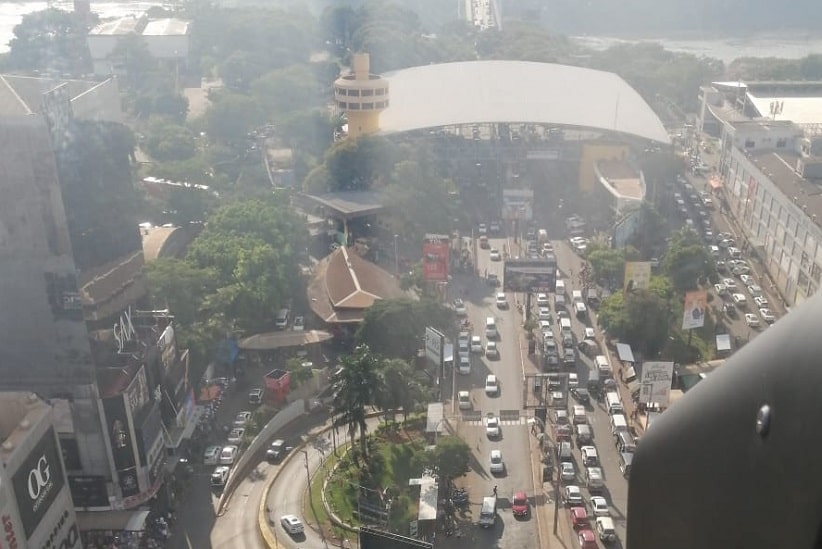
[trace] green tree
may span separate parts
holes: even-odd
[[[713,258],[699,239],[698,235],[692,230],[685,228],[672,236],[671,242],[662,262],[663,271],[670,277],[673,286],[678,292],[683,292],[697,288],[700,282],[716,277],[716,268]]]
[[[329,116],[325,109],[311,109],[292,113],[288,116],[284,117],[280,125],[281,133],[288,144],[292,147],[315,158],[321,158],[324,152],[332,145],[335,127],[334,122]]]
[[[118,38],[117,43],[111,54],[111,62],[125,72],[127,85],[134,90],[145,89],[153,83],[148,76],[158,70],[158,63],[156,58],[151,54],[145,41],[140,35],[133,33]]]
[[[426,327],[430,326],[446,332],[453,326],[454,319],[453,311],[432,300],[391,299],[378,301],[368,309],[356,334],[356,340],[361,344],[365,344],[381,355],[387,357],[409,359],[414,357],[421,346]]]
[[[364,136],[357,139],[345,139],[336,143],[327,152],[324,161],[330,178],[329,183],[331,191],[360,190],[370,189],[375,183],[386,182],[393,171],[396,160],[396,147],[389,141],[383,137],[371,136]]]
[[[244,92],[250,89],[251,82],[265,72],[268,67],[268,63],[264,55],[260,52],[251,52],[239,50],[230,54],[220,65],[218,69],[221,78],[226,86]]]
[[[146,264],[146,270],[152,303],[156,308],[167,308],[174,314],[176,323],[187,326],[193,326],[200,316],[200,310],[207,295],[215,290],[217,286],[217,274],[213,269],[199,268],[186,261],[172,258],[161,258]]]
[[[319,93],[323,86],[329,86],[330,82],[321,83],[317,81],[316,75],[308,65],[302,64],[274,70],[265,74],[253,82],[251,87],[253,95],[267,117],[274,120],[279,120],[295,112],[316,108],[323,104]]]
[[[470,471],[471,450],[467,443],[458,437],[454,436],[439,436],[434,451],[426,452],[425,456],[428,462],[427,465],[436,472],[442,485],[449,485],[455,479],[465,474]]]
[[[625,269],[625,256],[624,251],[620,249],[604,248],[596,248],[588,253],[587,258],[591,266],[593,279],[600,285],[608,287],[614,287],[619,286],[623,278]]]
[[[380,379],[379,386],[381,390],[377,393],[375,402],[378,408],[387,412],[391,410],[402,409],[403,419],[407,419],[408,414],[413,411],[422,403],[426,401],[427,393],[425,384],[416,369],[406,361],[401,359],[390,359],[383,362],[378,373]]]
[[[211,103],[204,116],[209,136],[223,143],[236,144],[245,139],[249,131],[260,123],[260,107],[252,98],[242,95],[229,93],[220,97],[216,102]]]
[[[30,13],[23,16],[21,23],[16,26],[13,31],[14,36],[9,43],[8,63],[11,68],[19,70],[36,71],[59,74],[63,73],[78,74],[88,72],[91,68],[91,59],[86,40],[87,30],[83,16],[75,12],[68,12],[58,9],[50,8],[45,10]]]
[[[628,294],[614,293],[603,301],[599,313],[599,322],[611,336],[629,344],[645,356],[656,356],[666,343],[672,320],[670,304],[654,292],[643,290],[639,290]]]
[[[157,120],[150,128],[146,139],[143,144],[145,151],[155,160],[161,162],[186,160],[194,156],[197,147],[194,134],[187,127]]]
[[[381,389],[379,385],[380,381],[378,374],[379,360],[366,345],[359,345],[352,354],[341,357],[341,368],[337,370],[332,379],[332,386],[335,394],[333,406],[334,426],[346,426],[353,445],[355,435],[359,432],[360,451],[363,458],[367,456],[366,434],[367,430],[367,408],[375,404],[377,395]]]
[[[637,249],[641,257],[647,259],[653,257],[662,246],[667,232],[667,226],[664,219],[650,202],[643,202],[641,207],[639,223],[636,231],[630,239],[631,245]]]

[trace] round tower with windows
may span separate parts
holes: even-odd
[[[389,86],[388,81],[378,75],[370,74],[370,59],[368,53],[359,53],[352,56],[352,73],[338,78],[334,84],[334,98],[338,110],[346,114],[348,127],[348,136],[353,137],[375,133],[379,130],[379,114],[389,106]]]

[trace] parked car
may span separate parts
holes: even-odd
[[[216,465],[219,461],[219,456],[222,448],[219,446],[210,446],[206,448],[203,457],[203,461],[204,465]]]
[[[740,293],[734,293],[732,296],[733,301],[737,306],[742,307],[746,306],[747,304],[747,300],[745,295]]]
[[[513,515],[521,517],[529,515],[529,505],[527,497],[525,491],[518,491],[513,494],[512,503],[512,509]]]
[[[608,506],[606,498],[601,496],[592,496],[589,501],[591,512],[595,517],[600,516],[610,516],[610,512]]]
[[[570,507],[573,506],[579,506],[583,505],[583,499],[581,491],[579,486],[573,485],[569,485],[564,487],[563,494],[563,500],[566,506]]]
[[[465,316],[467,313],[465,305],[463,300],[458,298],[454,300],[453,304],[455,313],[458,316]]]
[[[589,529],[590,525],[586,508],[579,506],[572,506],[569,510],[570,519],[574,530]]]
[[[245,427],[250,421],[252,417],[252,412],[248,411],[245,411],[238,413],[232,425],[236,428],[241,427]]]
[[[478,336],[472,336],[470,340],[470,353],[476,353],[483,354],[483,347],[481,337],[477,335]]]
[[[486,378],[485,387],[485,391],[487,395],[492,396],[498,396],[500,388],[498,380],[496,375],[490,374]]]
[[[248,395],[248,400],[249,404],[254,405],[258,405],[262,403],[264,392],[263,394],[263,389],[259,388],[255,388],[250,391]]]
[[[491,451],[489,457],[489,469],[492,474],[498,475],[504,473],[505,467],[502,455],[501,450],[495,449]]]
[[[744,316],[746,325],[749,327],[760,327],[760,322],[758,316],[752,313],[746,313]]]
[[[305,327],[305,320],[303,316],[296,316],[294,319],[293,323],[292,328],[294,331],[304,331]]]
[[[493,341],[488,341],[486,345],[485,353],[485,357],[491,360],[495,360],[499,359],[499,353],[497,343]]]
[[[757,307],[760,308],[767,308],[769,305],[768,299],[763,296],[756,296],[755,298],[754,296],[754,301]]]
[[[231,444],[240,444],[242,440],[245,433],[245,428],[233,428],[227,437],[227,441]]]
[[[505,293],[500,292],[496,294],[496,304],[497,308],[502,309],[507,309],[508,307],[508,302]]]
[[[214,469],[211,475],[211,486],[216,487],[223,487],[227,480],[230,470],[229,466],[219,466]]]
[[[232,465],[237,457],[238,453],[238,447],[235,445],[230,445],[222,448],[220,452],[219,459],[219,463],[222,465]]]
[[[489,259],[492,261],[501,261],[501,255],[498,249],[491,249],[489,253]]]
[[[536,302],[538,307],[548,307],[549,305],[549,299],[547,294],[545,293],[538,293],[536,298]]]
[[[582,529],[578,531],[578,540],[580,549],[598,549],[599,547],[596,540],[596,536],[592,530],[588,529]]]
[[[458,399],[459,409],[463,410],[467,410],[472,408],[471,400],[469,391],[462,390],[458,392]]]
[[[486,434],[488,438],[497,438],[501,435],[500,421],[498,417],[492,412],[488,412],[486,416]]]
[[[762,288],[756,284],[752,284],[747,287],[748,290],[750,294],[754,297],[759,297],[763,295]]]

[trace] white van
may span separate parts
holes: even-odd
[[[556,280],[555,289],[555,293],[558,295],[564,295],[566,290],[566,288],[564,280],[559,278]]]
[[[289,309],[285,308],[281,308],[277,313],[275,317],[275,327],[278,329],[286,329],[289,323],[290,313]]]
[[[581,290],[573,290],[572,293],[572,301],[577,302],[581,302],[583,301],[583,297],[582,292]]]
[[[480,512],[479,525],[484,528],[488,528],[494,525],[496,517],[496,496],[488,496],[483,498]]]
[[[587,488],[592,492],[596,493],[604,488],[604,482],[602,469],[599,467],[593,466],[595,467],[587,467],[585,476]]]
[[[606,395],[606,405],[609,415],[624,414],[624,408],[618,393],[616,392],[607,392]]]
[[[595,366],[601,377],[612,377],[613,373],[612,369],[607,357],[604,355],[597,355],[594,360]]]
[[[616,435],[617,433],[622,432],[628,432],[628,426],[627,421],[624,415],[620,414],[615,414],[611,416],[611,426],[612,434]]]
[[[572,326],[570,318],[561,317],[560,320],[560,330],[561,334],[570,334],[572,330]]]
[[[496,321],[494,317],[486,317],[485,332],[486,338],[492,339],[496,339],[498,337],[498,333],[496,325]]]

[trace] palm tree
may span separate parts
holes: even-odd
[[[415,370],[407,361],[400,359],[391,359],[384,362],[379,372],[380,381],[379,386],[380,390],[376,397],[376,404],[382,411],[403,409],[403,418],[407,419],[408,413],[414,410],[418,404],[425,399],[425,389]]]
[[[354,435],[359,431],[361,455],[365,456],[367,452],[366,437],[367,428],[366,421],[366,408],[375,404],[376,396],[379,392],[379,378],[378,374],[379,360],[366,345],[360,345],[355,350],[354,354],[342,357],[342,366],[335,375],[332,381],[335,396],[333,405],[335,418],[334,426],[346,425],[353,444]]]

